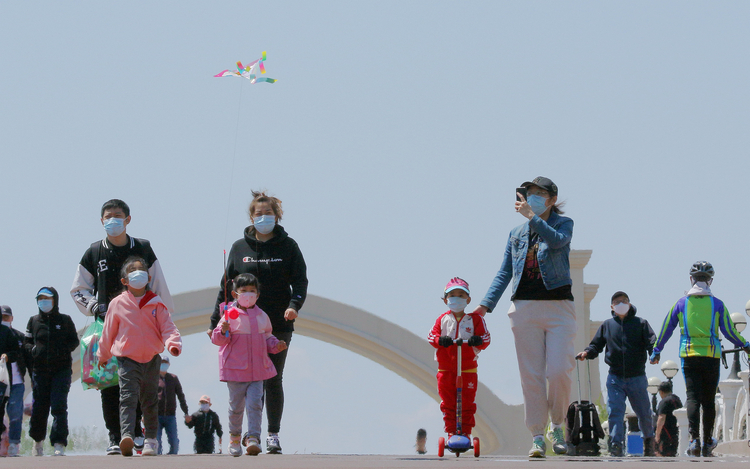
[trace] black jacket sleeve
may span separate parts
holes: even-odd
[[[27,327],[24,342],[24,346],[28,354],[28,356],[32,356],[32,352],[34,345],[34,326],[33,317],[28,320]]]
[[[180,407],[185,415],[189,414],[188,408],[184,394],[179,380],[175,374],[175,393],[180,403]]]
[[[76,328],[74,322],[70,316],[66,315],[65,320],[67,328],[66,341],[67,346],[71,353],[79,346],[80,342]]]
[[[648,356],[652,354],[654,346],[656,342],[656,336],[649,323],[644,318],[643,323],[643,339],[645,344],[647,344]]]
[[[216,429],[216,433],[220,439],[223,435],[223,431],[220,422],[218,414],[214,412],[212,416],[215,429]]]
[[[299,311],[302,307],[305,301],[307,293],[308,283],[306,272],[306,264],[303,256],[298,246],[295,241],[293,255],[291,265],[291,278],[292,297],[290,301],[289,307]]]
[[[3,326],[3,332],[4,336],[3,340],[4,344],[4,349],[3,353],[7,354],[7,364],[12,363],[18,361],[21,357],[20,353],[21,351],[18,345],[18,341],[15,335],[10,327]]]
[[[606,338],[605,323],[601,324],[592,340],[585,350],[587,353],[587,359],[595,359],[603,351],[606,344]]]
[[[211,330],[215,329],[221,318],[221,313],[219,310],[221,303],[232,301],[231,292],[232,287],[229,279],[233,279],[238,273],[234,265],[234,245],[230,250],[227,258],[228,260],[225,273],[221,278],[219,292],[218,292],[214,310],[210,320],[210,328]]]

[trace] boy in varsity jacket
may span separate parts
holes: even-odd
[[[174,304],[158,260],[148,240],[130,237],[125,230],[131,219],[129,206],[123,201],[116,198],[104,203],[101,209],[101,222],[106,232],[106,237],[102,240],[94,242],[85,252],[78,266],[70,293],[80,311],[85,315],[104,318],[110,301],[120,294],[124,289],[120,279],[120,271],[125,260],[132,256],[141,257],[146,261],[150,278],[149,290],[159,296],[171,314],[174,310]],[[119,385],[101,390],[102,412],[111,442],[106,454],[120,454],[119,445],[121,437],[119,415]],[[136,437],[142,436],[138,428]]]
[[[476,313],[464,313],[465,308],[471,300],[468,283],[462,279],[455,277],[445,287],[443,301],[450,309],[438,317],[428,337],[430,344],[437,349],[435,356],[438,363],[437,381],[439,394],[442,400],[440,407],[444,417],[445,432],[452,436],[456,431],[456,397],[457,351],[453,341],[459,338],[463,339],[462,352],[462,376],[463,380],[462,397],[462,434],[469,436],[475,424],[474,415],[476,411],[475,397],[478,383],[477,372],[477,363],[478,353],[490,344],[490,336],[482,316]]]

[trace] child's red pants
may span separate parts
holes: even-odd
[[[441,398],[440,408],[443,414],[445,428],[445,432],[452,434],[456,433],[456,390],[456,377],[457,375],[455,371],[438,371],[437,375],[438,391]],[[478,380],[476,372],[462,372],[462,434],[470,434],[475,424],[474,416],[476,411],[475,399]]]

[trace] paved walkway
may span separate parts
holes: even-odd
[[[224,455],[189,455],[146,457],[97,456],[35,457],[7,458],[0,462],[0,467],[17,468],[35,468],[116,469],[120,468],[137,469],[226,469],[234,468],[313,469],[344,468],[385,468],[392,469],[429,468],[438,467],[443,469],[468,467],[475,469],[491,468],[495,469],[528,468],[543,466],[550,468],[560,467],[574,469],[583,466],[587,469],[613,468],[620,469],[638,468],[649,469],[678,469],[681,464],[701,461],[726,469],[747,469],[750,457],[690,458],[571,458],[551,457],[545,460],[529,460],[521,457],[505,456],[484,456],[476,459],[465,454],[459,458],[452,454],[443,458],[431,456],[347,455],[328,455],[310,454],[305,455],[283,455],[279,456],[263,455],[252,457],[245,456],[234,458]]]

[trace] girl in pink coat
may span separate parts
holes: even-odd
[[[258,278],[251,274],[239,274],[233,281],[232,296],[236,301],[228,305],[222,303],[223,316],[212,333],[212,342],[219,347],[219,360],[220,380],[227,383],[229,391],[229,426],[230,436],[229,453],[237,458],[242,452],[240,441],[242,431],[243,407],[247,414],[248,424],[247,455],[256,455],[261,452],[260,441],[263,401],[263,381],[276,375],[276,369],[267,354],[282,352],[288,345],[271,334],[272,328],[270,320],[264,311],[255,305],[259,292]]]

